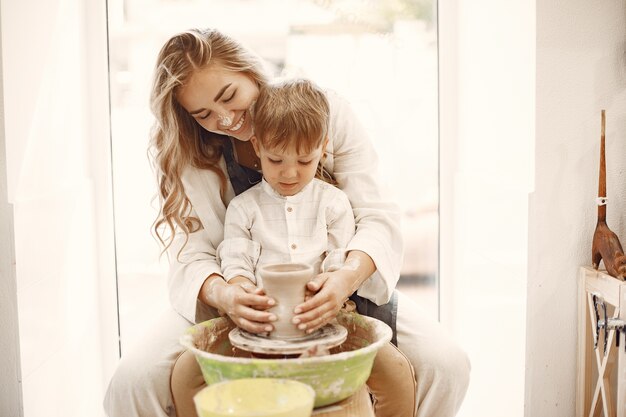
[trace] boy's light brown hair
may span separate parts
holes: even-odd
[[[318,148],[324,141],[328,134],[329,116],[329,106],[328,101],[323,91],[311,81],[303,79],[291,79],[265,85],[261,90],[253,111],[255,136],[262,146],[267,149],[276,149],[284,151],[292,147],[298,152],[308,153]]]

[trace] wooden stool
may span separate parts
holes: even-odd
[[[594,417],[598,403],[602,404],[602,417],[626,417],[626,339],[623,331],[617,332],[615,327],[620,328],[622,321],[626,322],[626,282],[613,277],[602,271],[597,271],[590,267],[581,267],[579,276],[578,299],[578,347],[576,413],[577,417]],[[611,374],[617,364],[617,375]],[[616,340],[620,346],[616,348]]]
[[[338,403],[316,409],[313,411],[312,416],[319,417],[375,417],[372,403],[370,399],[369,393],[365,385],[350,397]]]

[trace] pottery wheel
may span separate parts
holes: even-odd
[[[251,333],[239,328],[235,328],[229,332],[229,338],[232,345],[240,349],[255,353],[272,354],[280,354],[285,355],[302,353],[312,349],[329,349],[339,345],[345,341],[347,337],[347,332],[346,328],[336,323],[330,323],[312,333],[298,338],[282,339],[275,339],[262,335]]]

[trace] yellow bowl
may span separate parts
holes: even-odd
[[[197,412],[200,417],[310,417],[312,412],[315,394],[314,390],[308,385],[294,380],[266,378],[246,378],[237,380],[225,381],[207,386],[194,396],[194,400]]]

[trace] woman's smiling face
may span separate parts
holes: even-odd
[[[203,69],[196,70],[187,83],[178,90],[176,97],[181,106],[205,129],[212,132],[228,135],[247,142],[253,134],[253,128],[250,110],[259,94],[259,88],[253,80],[244,73],[226,70],[217,64],[213,64]]]

